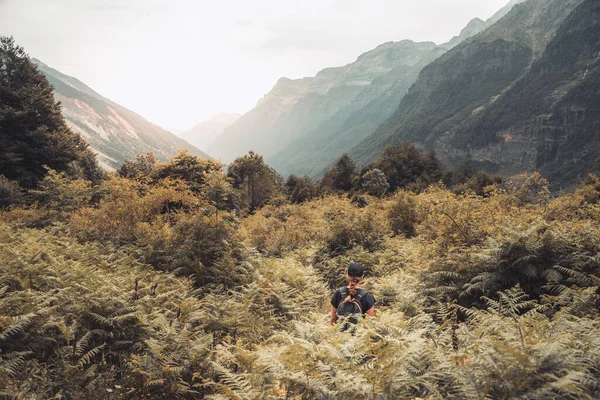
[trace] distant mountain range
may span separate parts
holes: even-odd
[[[474,19],[455,37],[446,44],[438,45],[431,42],[418,43],[407,40],[386,43],[358,57],[355,62],[342,67],[324,69],[314,77],[292,80],[282,77],[270,92],[261,99],[255,108],[241,117],[218,137],[211,147],[211,154],[227,163],[251,149],[263,155],[267,162],[283,174],[318,175],[336,158],[359,143],[394,113],[406,92],[417,79],[421,69],[464,40],[484,30],[496,22],[521,0],[514,0],[488,20]]]
[[[211,119],[199,123],[190,130],[179,133],[179,136],[201,150],[210,154],[210,148],[212,144],[225,130],[227,128],[237,121],[241,115],[233,113],[220,113],[215,115]]]
[[[514,7],[512,11],[487,30],[464,42],[425,67],[392,116],[350,151],[351,156],[362,164],[374,160],[385,146],[404,140],[409,140],[428,150],[434,150],[446,164],[456,165],[469,159],[478,166],[494,172],[507,175],[522,171],[539,170],[551,179],[555,189],[570,185],[576,177],[590,171],[598,154],[599,141],[600,73],[600,3],[596,0],[529,0]]]
[[[187,148],[191,153],[208,159],[207,155],[189,143],[166,130],[146,120],[137,114],[100,95],[77,79],[66,75],[50,67],[38,60],[32,59],[38,68],[46,77],[55,90],[55,98],[62,103],[62,112],[69,126],[83,137],[97,153],[99,164],[106,169],[112,170],[116,169],[126,160],[134,159],[137,154],[152,152],[159,158],[163,160],[176,154],[180,149]]]
[[[221,114],[180,135],[185,139],[227,163],[251,150],[263,155],[268,163],[284,176],[290,173],[318,177],[342,154],[346,152],[361,165],[373,161],[385,146],[407,139],[425,150],[433,150],[447,166],[456,166],[466,161],[494,173],[508,175],[523,171],[540,171],[551,180],[554,190],[571,185],[576,179],[593,170],[600,149],[600,0],[513,0],[487,21],[475,18],[455,37],[441,46],[431,42],[417,43],[407,40],[382,44],[346,66],[324,69],[314,77],[293,80],[282,77],[270,92],[261,99],[253,110],[243,115]],[[183,147],[200,156],[208,156],[187,142],[100,95],[79,81],[36,61],[54,87],[68,124],[83,136],[97,152],[101,163],[107,168],[116,168],[123,161],[149,151],[164,159]]]

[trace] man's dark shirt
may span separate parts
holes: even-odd
[[[375,298],[372,294],[367,292],[363,289],[358,288],[360,289],[356,289],[356,296],[351,296],[354,298],[362,293],[366,293],[360,300],[360,304],[362,309],[362,313],[365,314],[368,310],[372,308],[376,302]],[[342,290],[345,288],[338,288],[334,293],[331,300],[331,305],[337,309],[340,303],[344,299],[342,296]],[[349,289],[346,288],[346,293],[349,293]]]

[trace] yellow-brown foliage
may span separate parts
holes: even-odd
[[[134,240],[138,234],[142,224],[155,223],[172,218],[172,213],[182,209],[195,210],[201,207],[202,201],[190,191],[183,182],[176,180],[163,180],[151,187],[125,178],[113,177],[103,183],[100,190],[105,195],[97,206],[84,208],[73,214],[69,223],[70,230],[79,238],[88,240],[95,239],[107,239],[115,241],[124,240]]]

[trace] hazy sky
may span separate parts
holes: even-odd
[[[13,35],[31,56],[66,74],[76,77],[103,95],[165,128],[186,129],[218,112],[247,112],[283,76],[294,78],[314,75],[322,68],[352,63],[360,54],[385,42],[403,40],[445,42],[458,33],[474,17],[487,19],[509,1],[502,0],[210,0],[0,0],[0,35]]]

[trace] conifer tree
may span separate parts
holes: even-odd
[[[355,162],[346,154],[343,154],[335,163],[332,169],[332,175],[333,185],[335,189],[347,191],[352,189],[353,185],[353,181],[352,181],[356,166]]]
[[[17,45],[12,37],[0,37],[0,171],[7,179],[17,181],[22,187],[33,188],[46,174],[45,166],[58,171],[67,171],[72,175],[96,180],[101,177],[94,155],[80,135],[69,129],[61,113],[60,103],[55,101],[52,87],[44,76],[31,61],[23,48]]]

